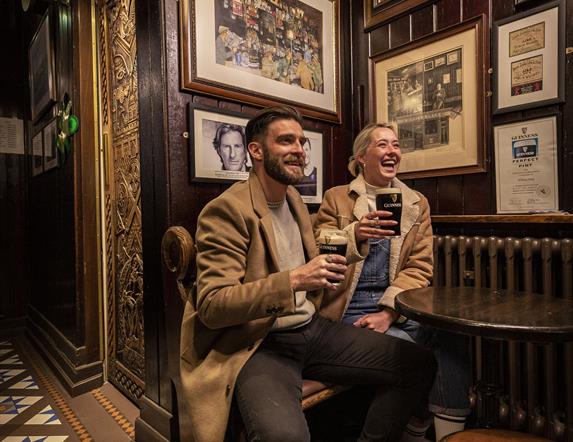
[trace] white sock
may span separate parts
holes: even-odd
[[[427,441],[425,434],[430,425],[429,423],[427,424],[420,423],[420,421],[416,419],[412,418],[407,425],[402,435],[401,442],[418,442]]]
[[[464,416],[451,416],[443,414],[436,413],[434,416],[434,421],[436,437],[436,441],[438,442],[448,435],[456,432],[463,431],[465,427],[466,417]]]

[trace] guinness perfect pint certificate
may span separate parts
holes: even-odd
[[[397,188],[384,188],[376,190],[376,204],[377,210],[381,210],[391,212],[393,216],[384,219],[390,219],[396,221],[398,224],[394,226],[387,226],[383,228],[396,231],[395,232],[394,236],[401,236],[401,231],[400,227],[401,225],[402,203],[402,196],[401,189]]]
[[[558,211],[558,182],[556,118],[552,117],[524,121],[495,127],[494,132],[495,144],[497,213],[528,213]]]

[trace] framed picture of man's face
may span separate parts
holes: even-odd
[[[241,114],[226,110],[216,109],[194,104],[189,104],[190,177],[192,182],[233,182],[247,179],[253,166],[249,155],[246,141],[245,130],[248,120]],[[303,147],[305,154],[304,176],[300,183],[295,185],[305,203],[316,204],[322,202],[323,188],[323,133],[304,129],[304,134],[308,140]]]

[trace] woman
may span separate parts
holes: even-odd
[[[468,347],[467,338],[426,328],[415,322],[400,316],[394,309],[394,301],[397,294],[406,289],[426,287],[430,284],[433,270],[432,233],[429,206],[425,197],[407,186],[396,178],[401,158],[399,142],[391,126],[384,124],[369,124],[356,137],[348,167],[355,179],[348,185],[332,188],[326,192],[315,222],[317,235],[323,229],[345,229],[349,236],[348,254],[360,254],[365,260],[349,266],[345,281],[337,291],[325,293],[320,312],[329,318],[412,341],[432,348],[438,362],[438,373],[429,399],[429,410],[433,413],[437,440],[464,427],[466,416],[470,413],[468,395],[469,382]],[[401,228],[401,236],[389,238],[393,233],[392,227],[396,222],[386,219],[391,213],[376,210],[375,193],[378,188],[392,187],[401,189],[403,202]],[[430,424],[428,413],[420,410],[410,422],[403,437],[403,441],[424,440],[424,435]]]

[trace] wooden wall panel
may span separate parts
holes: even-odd
[[[412,40],[415,40],[432,33],[434,24],[434,5],[429,5],[419,10],[415,11],[411,14]]]
[[[459,22],[461,17],[461,7],[460,0],[442,0],[436,3],[436,30],[439,30],[455,24]]]
[[[410,15],[406,15],[390,23],[390,47],[395,48],[411,41],[410,35],[411,37]]]
[[[390,48],[390,25],[385,25],[375,29],[370,33],[371,49],[371,55],[375,55],[387,50]]]
[[[0,153],[0,309],[0,327],[2,321],[17,318],[23,318],[29,293],[29,274],[27,236],[28,220],[27,216],[28,204],[28,164],[26,155],[20,155]],[[27,48],[23,40],[23,21],[20,2],[3,0],[0,4],[0,37],[3,59],[9,61],[8,68],[0,70],[0,117],[26,119],[28,94],[26,84],[27,71],[25,67],[27,62]],[[27,139],[24,126],[24,145]]]

